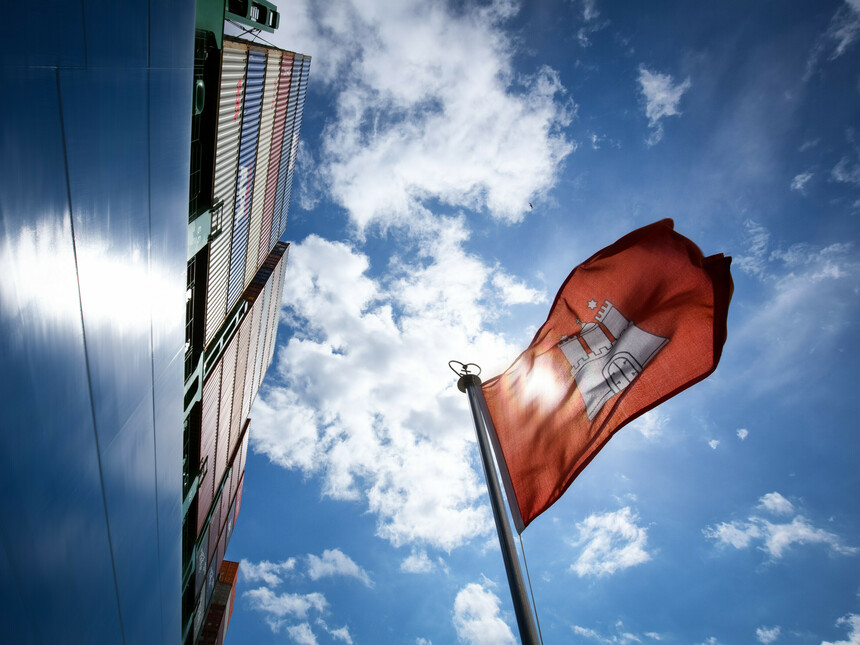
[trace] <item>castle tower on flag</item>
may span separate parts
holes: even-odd
[[[595,317],[596,322],[579,323],[583,326],[578,334],[563,337],[558,345],[571,366],[571,373],[583,398],[589,420],[593,420],[608,400],[626,388],[662,348],[668,343],[669,339],[645,331],[633,324],[607,299]]]

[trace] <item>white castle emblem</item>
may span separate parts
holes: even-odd
[[[558,345],[571,366],[571,373],[583,398],[589,420],[593,420],[608,400],[626,388],[662,348],[668,343],[669,339],[645,331],[633,324],[618,311],[610,301],[606,300],[595,318],[597,322],[579,323],[582,327],[581,332],[570,337],[564,336]]]

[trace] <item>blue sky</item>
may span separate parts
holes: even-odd
[[[860,4],[855,0],[827,2],[613,3],[596,0],[452,4],[331,0],[288,4],[273,43],[314,56],[287,234],[292,241],[276,357],[252,411],[251,441],[241,514],[226,557],[243,562],[229,639],[237,643],[335,643],[515,643],[516,628],[465,397],[456,390],[448,359],[478,362],[488,378],[507,367],[542,323],[557,289],[574,266],[630,230],[668,216],[706,252],[733,255],[734,295],[722,363],[714,375],[622,430],[553,507],[522,534],[545,643],[860,644],[860,439],[857,428],[860,171]]]

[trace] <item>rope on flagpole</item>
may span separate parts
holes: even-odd
[[[536,603],[534,596],[531,580],[524,547],[521,535],[521,533],[518,533],[518,537],[520,544],[524,562],[528,585],[534,611],[535,619],[541,644],[543,645],[542,635]]]

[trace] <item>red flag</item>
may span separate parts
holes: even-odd
[[[507,371],[483,384],[483,392],[497,433],[493,440],[519,532],[558,499],[616,431],[633,419],[709,375],[716,369],[726,337],[726,318],[733,287],[729,266],[732,259],[721,254],[705,257],[692,241],[673,231],[673,222],[668,218],[632,232],[575,268],[561,287],[547,319],[531,343]]]

